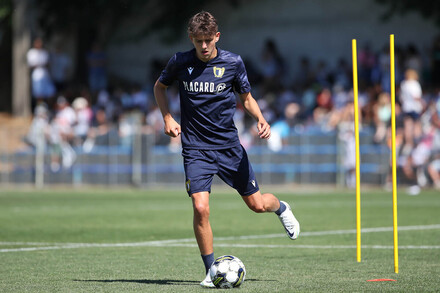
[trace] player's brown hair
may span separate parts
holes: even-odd
[[[190,18],[188,25],[188,34],[192,36],[202,35],[205,36],[210,36],[215,35],[218,31],[218,26],[217,21],[214,16],[210,13],[205,11],[201,11]]]

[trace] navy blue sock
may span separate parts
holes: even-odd
[[[201,255],[203,261],[205,266],[206,273],[208,273],[208,271],[214,261],[214,253],[212,253],[208,255]]]
[[[276,211],[274,212],[278,215],[279,215],[286,210],[286,205],[280,201],[280,208]]]

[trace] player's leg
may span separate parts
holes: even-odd
[[[201,255],[208,255],[213,253],[213,235],[209,219],[210,210],[209,209],[209,192],[199,192],[191,195],[193,206],[194,215],[193,216],[193,227],[195,235],[199,248]]]
[[[281,205],[279,199],[272,194],[270,193],[266,193],[262,194],[260,193],[262,192],[258,191],[253,194],[248,196],[244,196],[242,197],[245,202],[249,208],[253,211],[257,213],[269,212],[273,212],[277,211],[280,207]]]
[[[193,226],[194,232],[205,268],[206,276],[204,280],[200,284],[201,286],[206,287],[215,287],[212,282],[209,273],[209,269],[211,265],[214,261],[213,242],[213,235],[211,227],[209,220],[209,192],[198,192],[191,195],[192,200],[193,204]]]
[[[218,171],[215,162],[215,154],[209,151],[191,150],[184,149],[182,152],[184,159],[184,164],[186,179],[186,187],[188,195],[191,197],[193,206],[193,228],[205,268],[206,274],[214,261],[213,244],[213,235],[209,220],[209,197],[213,176]],[[214,287],[208,275],[200,284],[204,287]]]
[[[296,239],[300,231],[299,223],[294,216],[289,205],[285,202],[279,201],[277,197],[270,193],[261,194],[253,169],[248,159],[245,149],[241,145],[227,150],[218,151],[217,155],[219,163],[219,177],[229,185],[237,190],[250,209],[258,213],[269,212],[275,212],[278,216],[284,227],[288,235],[292,239]]]
[[[296,240],[299,235],[300,231],[300,225],[293,213],[290,206],[287,202],[281,201],[271,193],[266,193],[262,194],[258,191],[248,196],[241,196],[249,208],[255,212],[259,213],[268,212],[275,212],[279,218],[284,227],[286,232],[290,239]]]

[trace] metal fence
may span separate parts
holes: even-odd
[[[5,185],[27,184],[39,187],[61,184],[78,186],[83,185],[126,185],[143,186],[157,184],[163,185],[184,184],[184,176],[183,163],[180,150],[173,149],[166,145],[158,145],[158,138],[152,134],[142,134],[138,132],[123,143],[114,135],[110,135],[105,144],[95,144],[92,148],[72,147],[76,158],[71,166],[57,170],[51,168],[52,147],[42,142],[34,147],[19,151],[0,149],[0,184]],[[290,134],[285,145],[278,151],[273,151],[264,143],[248,147],[247,151],[258,180],[262,184],[333,184],[342,186],[346,185],[349,173],[343,159],[351,153],[347,151],[347,143],[340,139],[340,135],[336,131],[328,132],[307,129],[303,131],[297,130]],[[372,130],[365,129],[360,133],[361,173],[361,182],[369,184],[383,184],[389,168],[389,150],[387,146],[372,143]],[[219,183],[220,179],[216,178],[213,183]]]

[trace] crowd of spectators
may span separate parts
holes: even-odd
[[[88,85],[79,87],[68,82],[72,67],[71,58],[58,47],[52,52],[45,51],[41,38],[37,39],[28,54],[28,63],[31,71],[34,119],[26,141],[35,146],[37,134],[44,133],[45,141],[53,150],[52,167],[54,171],[71,166],[75,160],[75,148],[80,147],[88,153],[97,145],[119,144],[130,146],[133,134],[139,131],[155,135],[157,144],[168,145],[171,151],[179,151],[179,139],[171,139],[163,134],[163,119],[152,94],[152,85],[164,66],[164,62],[156,60],[151,63],[151,75],[143,86],[109,79],[106,68],[107,56],[98,44],[94,44],[87,55],[88,73]],[[344,164],[347,171],[347,185],[353,186],[355,164],[354,155],[354,116],[351,62],[341,57],[333,67],[324,60],[313,61],[306,56],[300,58],[296,67],[289,69],[274,40],[266,40],[260,59],[251,61],[244,56],[249,79],[255,96],[265,117],[272,126],[272,136],[267,145],[275,153],[288,143],[288,136],[294,131],[336,131],[346,150]],[[396,103],[397,125],[396,138],[399,151],[398,164],[405,177],[415,186],[422,187],[430,182],[440,190],[440,36],[434,40],[430,51],[420,52],[414,44],[396,47]],[[391,102],[390,97],[390,58],[388,46],[375,53],[367,43],[359,51],[358,57],[359,93],[359,116],[361,120],[361,127],[371,129],[374,143],[390,145]],[[246,148],[259,143],[253,121],[245,114],[242,106],[238,103],[235,119],[242,143]],[[179,95],[177,85],[169,87],[170,105],[174,117],[179,117]]]

